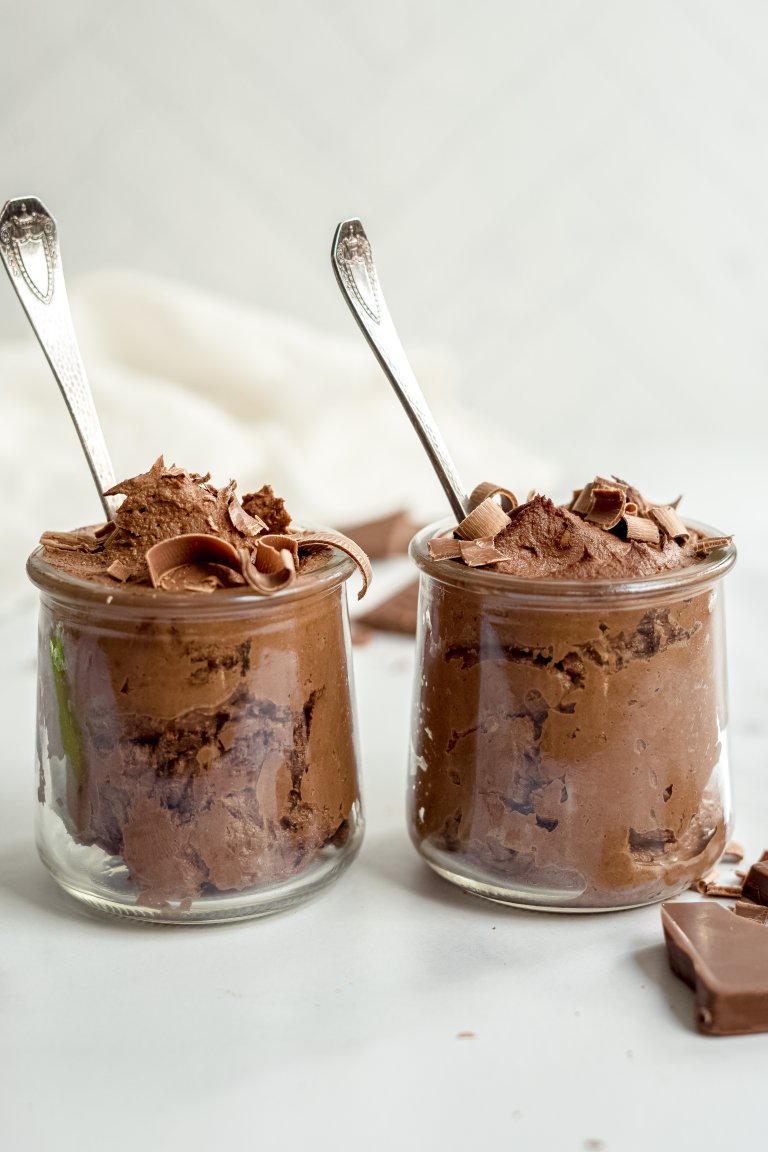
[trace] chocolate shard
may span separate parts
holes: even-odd
[[[662,904],[661,915],[670,966],[677,976],[695,990],[697,1030],[708,1035],[735,1035],[768,1031],[768,934],[762,925],[731,912],[718,904],[688,903],[679,902]]]
[[[461,542],[453,537],[436,537],[428,542],[428,549],[430,557],[435,560],[456,559],[460,558],[462,554]]]
[[[742,892],[743,898],[756,904],[768,907],[768,861],[756,863],[750,868],[743,886]]]
[[[459,542],[461,557],[465,564],[470,567],[480,567],[497,563],[505,560],[506,556],[495,548],[493,537],[479,539]]]

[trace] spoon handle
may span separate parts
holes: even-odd
[[[339,224],[334,237],[332,249],[332,262],[339,286],[362,331],[404,407],[425,449],[456,516],[461,520],[470,512],[469,502],[447,448],[436,425],[401,344],[381,290],[369,242],[361,221],[355,217]]]
[[[116,497],[106,497],[103,493],[115,483],[114,474],[75,335],[65,286],[55,220],[36,197],[27,197],[8,201],[0,214],[0,257],[59,385],[82,445],[107,518],[113,519],[120,500]]]

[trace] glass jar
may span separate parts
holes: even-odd
[[[358,765],[345,582],[355,568],[351,560],[335,549],[326,564],[268,598],[240,588],[177,595],[143,587],[89,583],[48,566],[39,548],[28,560],[28,575],[40,591],[37,747],[38,788],[37,843],[42,860],[64,890],[99,911],[163,923],[195,923],[242,919],[281,910],[319,891],[349,864],[360,846],[363,828],[358,782]]]
[[[732,817],[727,748],[727,690],[722,579],[737,555],[732,544],[680,570],[634,580],[527,579],[430,559],[426,544],[448,526],[445,522],[425,528],[412,540],[410,552],[420,571],[419,624],[410,758],[409,823],[414,845],[435,872],[475,894],[513,905],[563,911],[605,910],[631,907],[674,897],[707,871],[722,854]],[[693,525],[708,536],[715,530]]]

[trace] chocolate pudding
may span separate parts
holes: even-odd
[[[722,853],[730,817],[725,740],[727,717],[721,578],[736,555],[728,540],[685,526],[671,506],[652,506],[623,482],[597,480],[563,508],[536,494],[521,506],[481,508],[480,524],[435,537],[434,527],[414,538],[411,554],[421,570],[418,668],[412,732],[411,832],[419,851],[438,872],[473,892],[512,903],[577,910],[624,907],[667,898],[707,871]]]
[[[233,485],[216,490],[206,478],[160,462],[148,473],[115,486],[126,497],[112,525],[69,533],[47,533],[28,566],[41,592],[38,753],[42,812],[39,841],[43,858],[63,885],[98,906],[159,919],[213,919],[271,911],[319,885],[357,851],[361,829],[353,706],[348,671],[348,625],[343,584],[355,568],[346,551],[366,567],[358,548],[337,534],[293,531],[282,501],[268,488],[238,501]]]

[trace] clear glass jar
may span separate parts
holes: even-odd
[[[727,690],[722,579],[736,560],[733,545],[679,570],[637,580],[532,580],[430,559],[426,544],[449,525],[440,522],[421,531],[411,543],[411,555],[420,570],[419,626],[410,759],[409,824],[415,846],[435,872],[475,894],[514,905],[564,911],[609,910],[669,899],[707,871],[722,854],[732,816],[727,749]]]
[[[281,910],[321,890],[351,862],[361,843],[362,823],[345,583],[355,564],[336,549],[327,563],[269,598],[241,588],[183,595],[146,588],[83,582],[47,565],[39,548],[28,560],[28,575],[40,591],[37,748],[38,779],[37,840],[40,856],[61,887],[99,911],[164,923],[192,923],[242,919]]]

